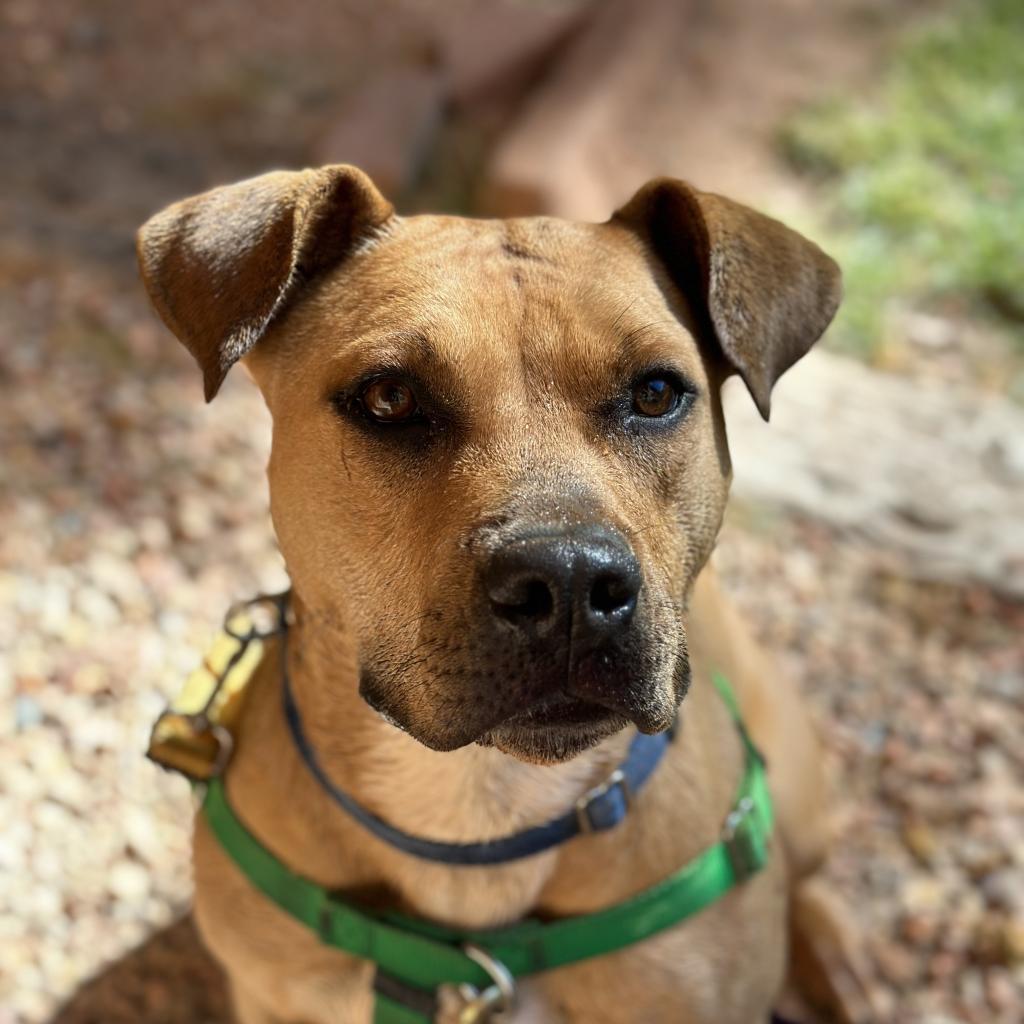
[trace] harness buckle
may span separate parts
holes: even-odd
[[[460,985],[458,992],[464,1003],[458,1015],[458,1024],[488,1024],[515,1008],[516,996],[515,979],[504,964],[481,948],[472,944],[466,944],[462,951],[487,972],[493,983],[482,990],[468,984]]]
[[[575,812],[580,832],[584,834],[607,829],[618,823],[629,808],[632,801],[632,795],[628,782],[622,769],[617,767],[604,781],[586,792],[575,804]],[[616,790],[621,793],[621,807],[617,806],[610,809],[611,813],[603,819],[594,817],[591,812],[596,803]]]
[[[766,858],[765,842],[754,813],[756,808],[753,800],[748,796],[743,796],[726,818],[721,837],[731,864],[736,882],[742,882],[757,872],[764,865]]]

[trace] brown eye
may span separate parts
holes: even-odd
[[[382,378],[369,383],[360,394],[360,400],[367,413],[377,422],[394,423],[409,420],[419,412],[418,403],[410,387],[396,378]]]
[[[672,382],[664,377],[654,376],[643,380],[634,386],[632,393],[633,410],[644,417],[662,417],[674,411],[680,402],[680,394]]]

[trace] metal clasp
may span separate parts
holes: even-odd
[[[590,815],[590,808],[593,803],[617,787],[621,789],[624,806],[628,810],[632,801],[632,795],[626,778],[621,768],[616,768],[604,781],[585,793],[575,804],[575,812],[581,833],[589,833],[598,830],[595,825]]]
[[[225,616],[223,626],[223,631],[244,645],[255,639],[266,639],[284,632],[288,627],[289,592],[271,595],[261,594],[254,598],[237,602],[231,605]],[[240,617],[248,628],[243,632],[239,632],[235,624]]]
[[[288,594],[262,596],[233,605],[227,613],[221,633],[197,670],[189,677],[181,694],[171,706],[159,716],[151,733],[148,756],[163,767],[177,771],[197,783],[207,782],[223,773],[232,755],[234,742],[230,727],[240,708],[244,688],[255,667],[251,647],[287,629]],[[232,683],[228,680],[247,656],[250,663],[243,679],[237,676]]]
[[[763,845],[756,834],[755,822],[752,815],[755,810],[755,803],[749,796],[742,797],[726,818],[721,837],[730,861],[736,881],[741,882],[755,873],[763,866],[764,859]]]
[[[464,1003],[458,1017],[458,1024],[495,1024],[501,1015],[512,1010],[516,1001],[515,979],[505,965],[478,946],[467,944],[462,948],[466,955],[480,966],[491,978],[492,984],[481,990],[469,984],[460,985],[458,992]]]

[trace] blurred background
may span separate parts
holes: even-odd
[[[183,780],[162,774],[141,756],[151,722],[203,651],[230,600],[285,584],[267,513],[263,470],[270,430],[258,393],[237,373],[208,409],[192,362],[148,310],[134,267],[133,230],[167,201],[268,169],[345,161],[362,165],[405,212],[428,208],[484,215],[544,212],[603,220],[647,178],[667,172],[751,203],[811,234],[843,263],[847,303],[822,345],[780,384],[769,428],[730,384],[727,405],[736,472],[733,506],[716,557],[729,587],[762,638],[801,682],[825,734],[837,783],[838,847],[828,877],[855,909],[869,946],[885,1018],[917,1024],[1024,1020],[1024,210],[1024,5],[1018,0],[404,0],[210,1],[16,0],[0,4],[0,966],[0,1024],[228,1021],[223,988],[188,924],[190,795]]]

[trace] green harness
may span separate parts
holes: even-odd
[[[514,926],[485,930],[464,930],[444,927],[396,913],[370,913],[290,870],[253,836],[231,808],[221,778],[209,779],[201,813],[231,859],[262,895],[316,933],[324,944],[376,964],[374,1024],[430,1024],[436,1012],[439,988],[454,985],[463,999],[462,1024],[474,1024],[512,1006],[516,979],[622,949],[670,927],[699,912],[761,869],[767,861],[773,814],[763,759],[747,734],[731,687],[722,675],[713,676],[714,683],[728,707],[744,744],[746,765],[736,800],[724,824],[721,839],[667,878],[627,900],[596,912],[553,921],[530,919]]]

